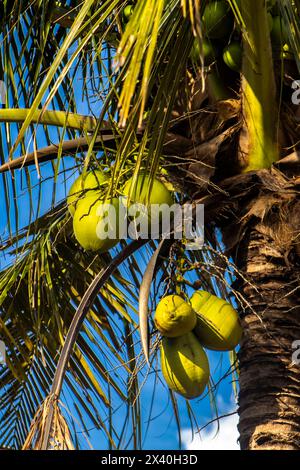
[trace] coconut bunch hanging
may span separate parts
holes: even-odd
[[[180,295],[170,295],[165,297],[158,303],[155,314],[154,322],[158,330],[163,336],[160,349],[162,373],[167,384],[170,389],[188,399],[196,398],[202,395],[208,383],[210,374],[209,362],[204,348],[219,351],[231,351],[239,344],[242,332],[237,311],[226,301],[205,291],[200,290],[194,293],[189,301],[184,300]]]
[[[219,66],[225,65],[234,72],[240,73],[242,64],[242,49],[241,28],[235,21],[233,13],[228,2],[224,0],[216,0],[206,4],[202,17],[202,28],[204,35],[201,43],[196,37],[191,50],[190,59],[195,64],[200,62],[200,54],[203,57],[205,66],[210,66],[214,63]],[[279,59],[294,60],[294,56],[291,49],[289,41],[289,35],[286,26],[278,8],[274,2],[268,2],[268,25],[270,30],[274,59]]]
[[[121,191],[122,197],[113,197],[105,198],[105,191],[109,183],[109,173],[97,170],[88,172],[84,175],[80,175],[72,185],[67,198],[68,209],[73,219],[73,230],[78,243],[86,250],[97,251],[103,254],[118,244],[123,235],[122,228],[119,223],[123,212],[127,218],[126,207],[129,212],[135,206],[145,208],[136,211],[135,215],[124,220],[124,224],[132,223],[136,230],[129,231],[129,236],[136,239],[137,228],[142,224],[149,232],[153,216],[160,222],[163,217],[163,210],[160,206],[167,207],[173,205],[173,196],[164,183],[155,178],[148,195],[148,189],[150,185],[150,176],[146,173],[139,175],[134,186],[132,177],[127,181]]]
[[[277,1],[267,0],[265,33],[271,38],[268,44],[269,60],[267,68],[276,82],[276,86],[270,86],[270,92],[264,99],[262,90],[258,101],[263,102],[264,116],[276,116],[275,124],[271,118],[268,131],[271,148],[263,156],[249,155],[249,150],[254,145],[256,136],[255,127],[261,125],[248,113],[246,124],[245,103],[250,103],[251,87],[244,93],[246,85],[252,81],[248,73],[251,68],[251,59],[247,44],[247,28],[238,22],[238,16],[243,23],[248,16],[243,10],[245,2],[241,0],[234,2],[239,9],[240,15],[234,16],[230,6],[233,2],[212,0],[201,5],[201,36],[194,39],[187,64],[188,86],[182,79],[182,87],[179,91],[173,117],[181,116],[183,124],[188,116],[187,128],[174,126],[174,130],[193,140],[193,149],[187,147],[179,152],[186,166],[179,168],[177,158],[169,157],[169,174],[181,183],[182,191],[193,198],[199,192],[199,198],[205,195],[205,203],[217,199],[216,209],[222,211],[224,192],[220,197],[219,190],[224,182],[237,175],[242,182],[243,173],[267,169],[289,155],[289,152],[297,147],[299,139],[299,107],[296,100],[299,94],[295,89],[298,72],[295,42],[287,20],[287,16]],[[293,1],[290,9],[295,10],[295,19],[298,14]],[[254,129],[249,140],[250,122]],[[207,188],[213,197],[206,195]],[[191,115],[186,113],[187,108],[192,111]],[[251,102],[250,108],[256,109]],[[269,107],[264,104],[269,102]]]

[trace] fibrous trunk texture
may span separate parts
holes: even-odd
[[[275,210],[265,223],[261,220],[247,227],[235,256],[237,265],[245,279],[240,278],[235,287],[244,298],[245,307],[241,315],[241,319],[244,332],[239,354],[240,374],[239,412],[240,418],[239,428],[241,449],[260,450],[300,450],[300,364],[291,363],[296,340],[300,340],[300,278],[299,245],[292,242],[296,233],[292,229],[289,237],[287,231],[280,244],[280,227],[288,227],[288,220],[296,222],[289,228],[298,226],[300,215],[300,203],[293,203],[287,206],[283,222],[281,210]]]
[[[300,191],[300,178],[296,176],[299,170],[298,161],[290,158],[287,172],[284,159],[278,165],[282,171],[275,168],[248,173],[224,180],[220,185],[227,195],[215,200],[211,197],[206,199],[206,218],[209,223],[211,219],[220,226],[228,255],[232,257],[237,269],[236,279],[232,287],[240,303],[240,314],[243,330],[243,335],[238,355],[239,361],[239,411],[240,419],[239,428],[241,450],[247,450],[300,449]]]

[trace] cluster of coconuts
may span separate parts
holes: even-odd
[[[127,208],[136,204],[142,207],[146,207],[150,205],[160,205],[165,204],[170,207],[173,203],[173,196],[164,184],[158,179],[154,180],[150,194],[148,194],[148,190],[150,177],[148,174],[141,174],[137,179],[133,191],[131,191],[132,179],[127,180],[121,192],[121,196],[105,199],[103,195],[103,187],[109,183],[109,173],[104,171],[96,170],[79,176],[75,181],[71,187],[68,195],[67,202],[68,208],[73,218],[73,229],[75,237],[81,246],[86,250],[98,251],[101,253],[105,252],[114,247],[119,241],[122,236],[121,230],[119,226],[119,217],[121,206],[126,201]],[[117,237],[111,238],[103,238],[98,236],[100,232],[105,233],[115,233]],[[145,213],[145,217],[147,217],[147,225],[151,223],[149,212]],[[114,217],[111,217],[112,212],[109,212],[109,204],[114,210]],[[142,217],[137,210],[137,216]]]
[[[217,61],[222,60],[229,68],[235,72],[240,72],[242,65],[242,46],[240,30],[238,26],[235,27],[234,16],[229,4],[227,0],[213,0],[205,6],[202,18],[204,36],[201,48],[198,39],[195,39],[191,50],[190,57],[194,63],[198,63],[200,59],[200,48],[204,58],[204,63],[208,66]],[[287,30],[280,15],[275,1],[268,1],[268,19],[274,55],[274,58],[293,59],[293,55],[290,49]]]
[[[161,299],[157,306],[154,319],[155,324],[162,336],[160,351],[161,355],[161,370],[168,387],[172,390],[188,399],[199,397],[204,392],[210,376],[209,362],[204,348],[217,351],[231,351],[239,344],[242,332],[237,311],[225,300],[202,290],[194,292],[188,303],[180,295],[169,295]]]

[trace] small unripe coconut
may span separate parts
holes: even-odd
[[[147,200],[148,191],[147,191],[149,184],[150,176],[146,174],[144,175],[142,174],[138,176],[136,184],[131,197],[130,203],[140,203],[146,205],[148,201],[151,204],[162,204],[173,205],[173,199],[171,193],[163,183],[157,179],[154,180],[151,192],[150,191],[149,199]],[[130,191],[132,182],[132,178],[126,182],[124,187],[123,192],[125,196],[129,196]]]
[[[197,315],[197,323],[194,332],[203,346],[209,349],[221,351],[233,350],[239,343],[241,338],[242,332],[237,311],[227,302],[225,300],[213,295],[208,292],[199,290],[193,294],[190,300],[191,304]]]
[[[150,182],[150,176],[146,174],[138,177],[130,199],[129,196],[131,187],[132,179],[128,180],[123,189],[123,194],[128,198],[127,205],[129,212],[129,220],[131,221],[131,225],[129,228],[129,236],[135,239],[137,234],[141,234],[144,236],[150,236],[151,223],[153,222],[153,228],[156,238],[161,232],[162,220],[166,209],[173,204],[173,198],[171,193],[163,183],[157,179],[154,180],[151,192],[148,198],[148,189]]]
[[[229,3],[226,1],[221,0],[219,1],[214,1],[206,5],[204,11],[202,19],[204,27],[205,32],[208,38],[217,39],[222,38],[230,34],[233,28],[234,22],[233,15]]]
[[[273,25],[271,33],[271,39],[273,44],[278,46],[286,43],[289,39],[288,33],[285,25],[281,16],[277,16],[273,17]]]
[[[77,205],[73,220],[73,226],[75,237],[82,247],[87,250],[106,252],[117,244],[119,240],[119,218],[120,202],[118,198],[114,198],[103,202],[99,193],[94,191],[77,203]],[[112,233],[108,238],[104,238],[103,233]],[[110,212],[108,204],[112,209]]]
[[[72,185],[69,192],[67,200],[68,208],[73,217],[75,212],[76,206],[78,201],[87,195],[89,191],[94,191],[98,189],[103,183],[107,182],[108,178],[106,174],[99,170],[95,170],[79,176]]]
[[[196,323],[196,314],[188,303],[181,297],[177,295],[168,295],[160,300],[156,309],[154,321],[157,328],[161,333],[163,335],[169,337],[176,337],[187,333],[195,327]]]
[[[223,59],[226,65],[231,69],[236,72],[240,72],[242,65],[242,47],[240,43],[236,41],[235,41],[233,42],[232,42],[224,49],[223,54]]]
[[[216,46],[211,40],[207,39],[204,38],[202,44],[202,51],[205,65],[209,65],[213,62],[215,61],[219,54],[218,48]],[[196,63],[200,62],[200,47],[199,42],[197,38],[195,38],[191,51],[190,56],[191,60]]]
[[[123,15],[126,22],[128,22],[133,13],[134,7],[133,5],[128,5],[124,8],[123,13]]]
[[[194,334],[191,332],[175,338],[168,338],[164,337],[161,343],[161,368],[163,376],[170,389],[189,399],[198,397],[203,393],[208,382],[210,373],[208,360],[205,352]]]

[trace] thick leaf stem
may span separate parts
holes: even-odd
[[[72,129],[76,129],[89,132],[93,132],[97,124],[97,122],[94,117],[60,111],[46,110],[48,111],[36,110],[32,117],[32,122],[44,125],[52,125],[58,127],[64,127]],[[0,109],[0,122],[11,122],[15,123],[18,122],[23,123],[28,117],[30,109]]]
[[[241,11],[245,26],[243,33],[243,45],[244,49],[242,73],[242,95],[244,126],[241,133],[240,146],[241,153],[240,158],[244,172],[270,167],[272,163],[278,160],[279,154],[276,139],[276,133],[277,112],[275,83],[269,25],[265,0],[242,0],[241,5]]]

